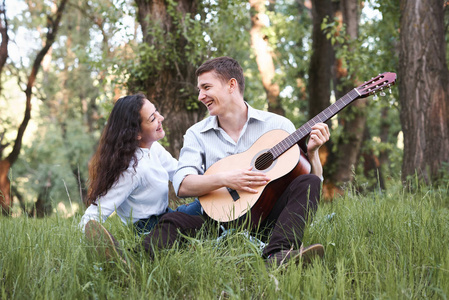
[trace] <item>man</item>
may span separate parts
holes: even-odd
[[[252,170],[250,166],[245,166],[239,169],[211,174],[203,174],[210,166],[224,157],[245,151],[263,134],[274,129],[282,129],[290,133],[296,130],[294,126],[288,119],[278,115],[253,109],[243,99],[245,85],[243,71],[238,62],[229,57],[220,57],[208,61],[199,67],[196,73],[198,77],[198,100],[206,106],[209,112],[209,117],[191,127],[184,136],[184,145],[180,154],[178,169],[174,177],[174,187],[179,197],[199,197],[219,188],[225,187],[256,194],[256,188],[267,184],[271,180],[264,173]],[[263,252],[263,256],[269,264],[280,266],[288,261],[298,262],[300,258],[309,259],[315,255],[324,255],[323,245],[317,244],[304,248],[301,241],[308,216],[316,211],[322,176],[322,169],[317,150],[330,138],[329,130],[326,124],[320,123],[313,126],[307,147],[307,153],[311,167],[311,174],[299,176],[291,182],[259,228],[271,228],[271,237]],[[153,247],[160,248],[170,247],[182,235],[192,235],[205,224],[208,216],[194,216],[176,212],[164,215],[156,226],[144,240],[144,248],[153,256]]]

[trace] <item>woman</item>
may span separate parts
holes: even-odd
[[[114,106],[102,134],[98,148],[89,166],[89,173],[90,181],[87,202],[88,206],[79,224],[84,232],[87,226],[104,232],[98,221],[104,221],[115,211],[125,224],[132,222],[140,233],[149,232],[157,222],[160,216],[173,210],[168,208],[168,180],[172,180],[177,167],[177,160],[157,142],[165,136],[162,124],[164,118],[150,101],[143,94],[121,97]],[[197,201],[191,204],[178,207],[177,211],[193,214],[199,214],[201,210],[201,204]]]

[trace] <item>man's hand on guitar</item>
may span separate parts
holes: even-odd
[[[312,128],[307,146],[307,151],[309,156],[315,154],[321,146],[329,140],[330,134],[327,124],[323,123],[316,123]]]
[[[257,171],[252,171],[252,167],[245,169],[236,169],[226,172],[224,178],[226,178],[226,182],[225,186],[235,190],[243,190],[247,192],[253,193],[257,193],[258,191],[252,188],[256,187],[266,185],[270,180],[265,174]]]
[[[316,175],[322,178],[323,171],[322,166],[320,160],[318,151],[321,146],[329,140],[330,134],[328,126],[324,123],[318,123],[312,126],[312,130],[310,134],[307,146],[307,152],[309,160],[311,167],[311,173]]]

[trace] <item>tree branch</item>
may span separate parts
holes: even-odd
[[[41,65],[43,59],[46,54],[54,42],[56,38],[57,32],[59,28],[63,12],[68,0],[61,0],[60,4],[56,12],[54,20],[51,16],[48,16],[47,23],[47,31],[45,43],[44,47],[39,51],[34,61],[32,69],[30,74],[28,78],[28,82],[25,90],[26,98],[26,106],[25,111],[24,118],[19,128],[12,152],[8,155],[7,159],[11,165],[16,161],[19,155],[21,148],[23,136],[26,128],[31,117],[31,103],[32,89],[35,83],[36,78]]]

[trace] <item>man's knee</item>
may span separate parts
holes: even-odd
[[[296,177],[290,184],[290,189],[302,188],[305,187],[309,189],[319,190],[321,186],[321,179],[317,176],[313,174],[307,174]]]
[[[319,186],[321,185],[321,178],[314,174],[306,174],[304,175],[299,176],[294,180],[300,180],[303,182],[309,183],[310,185]]]

